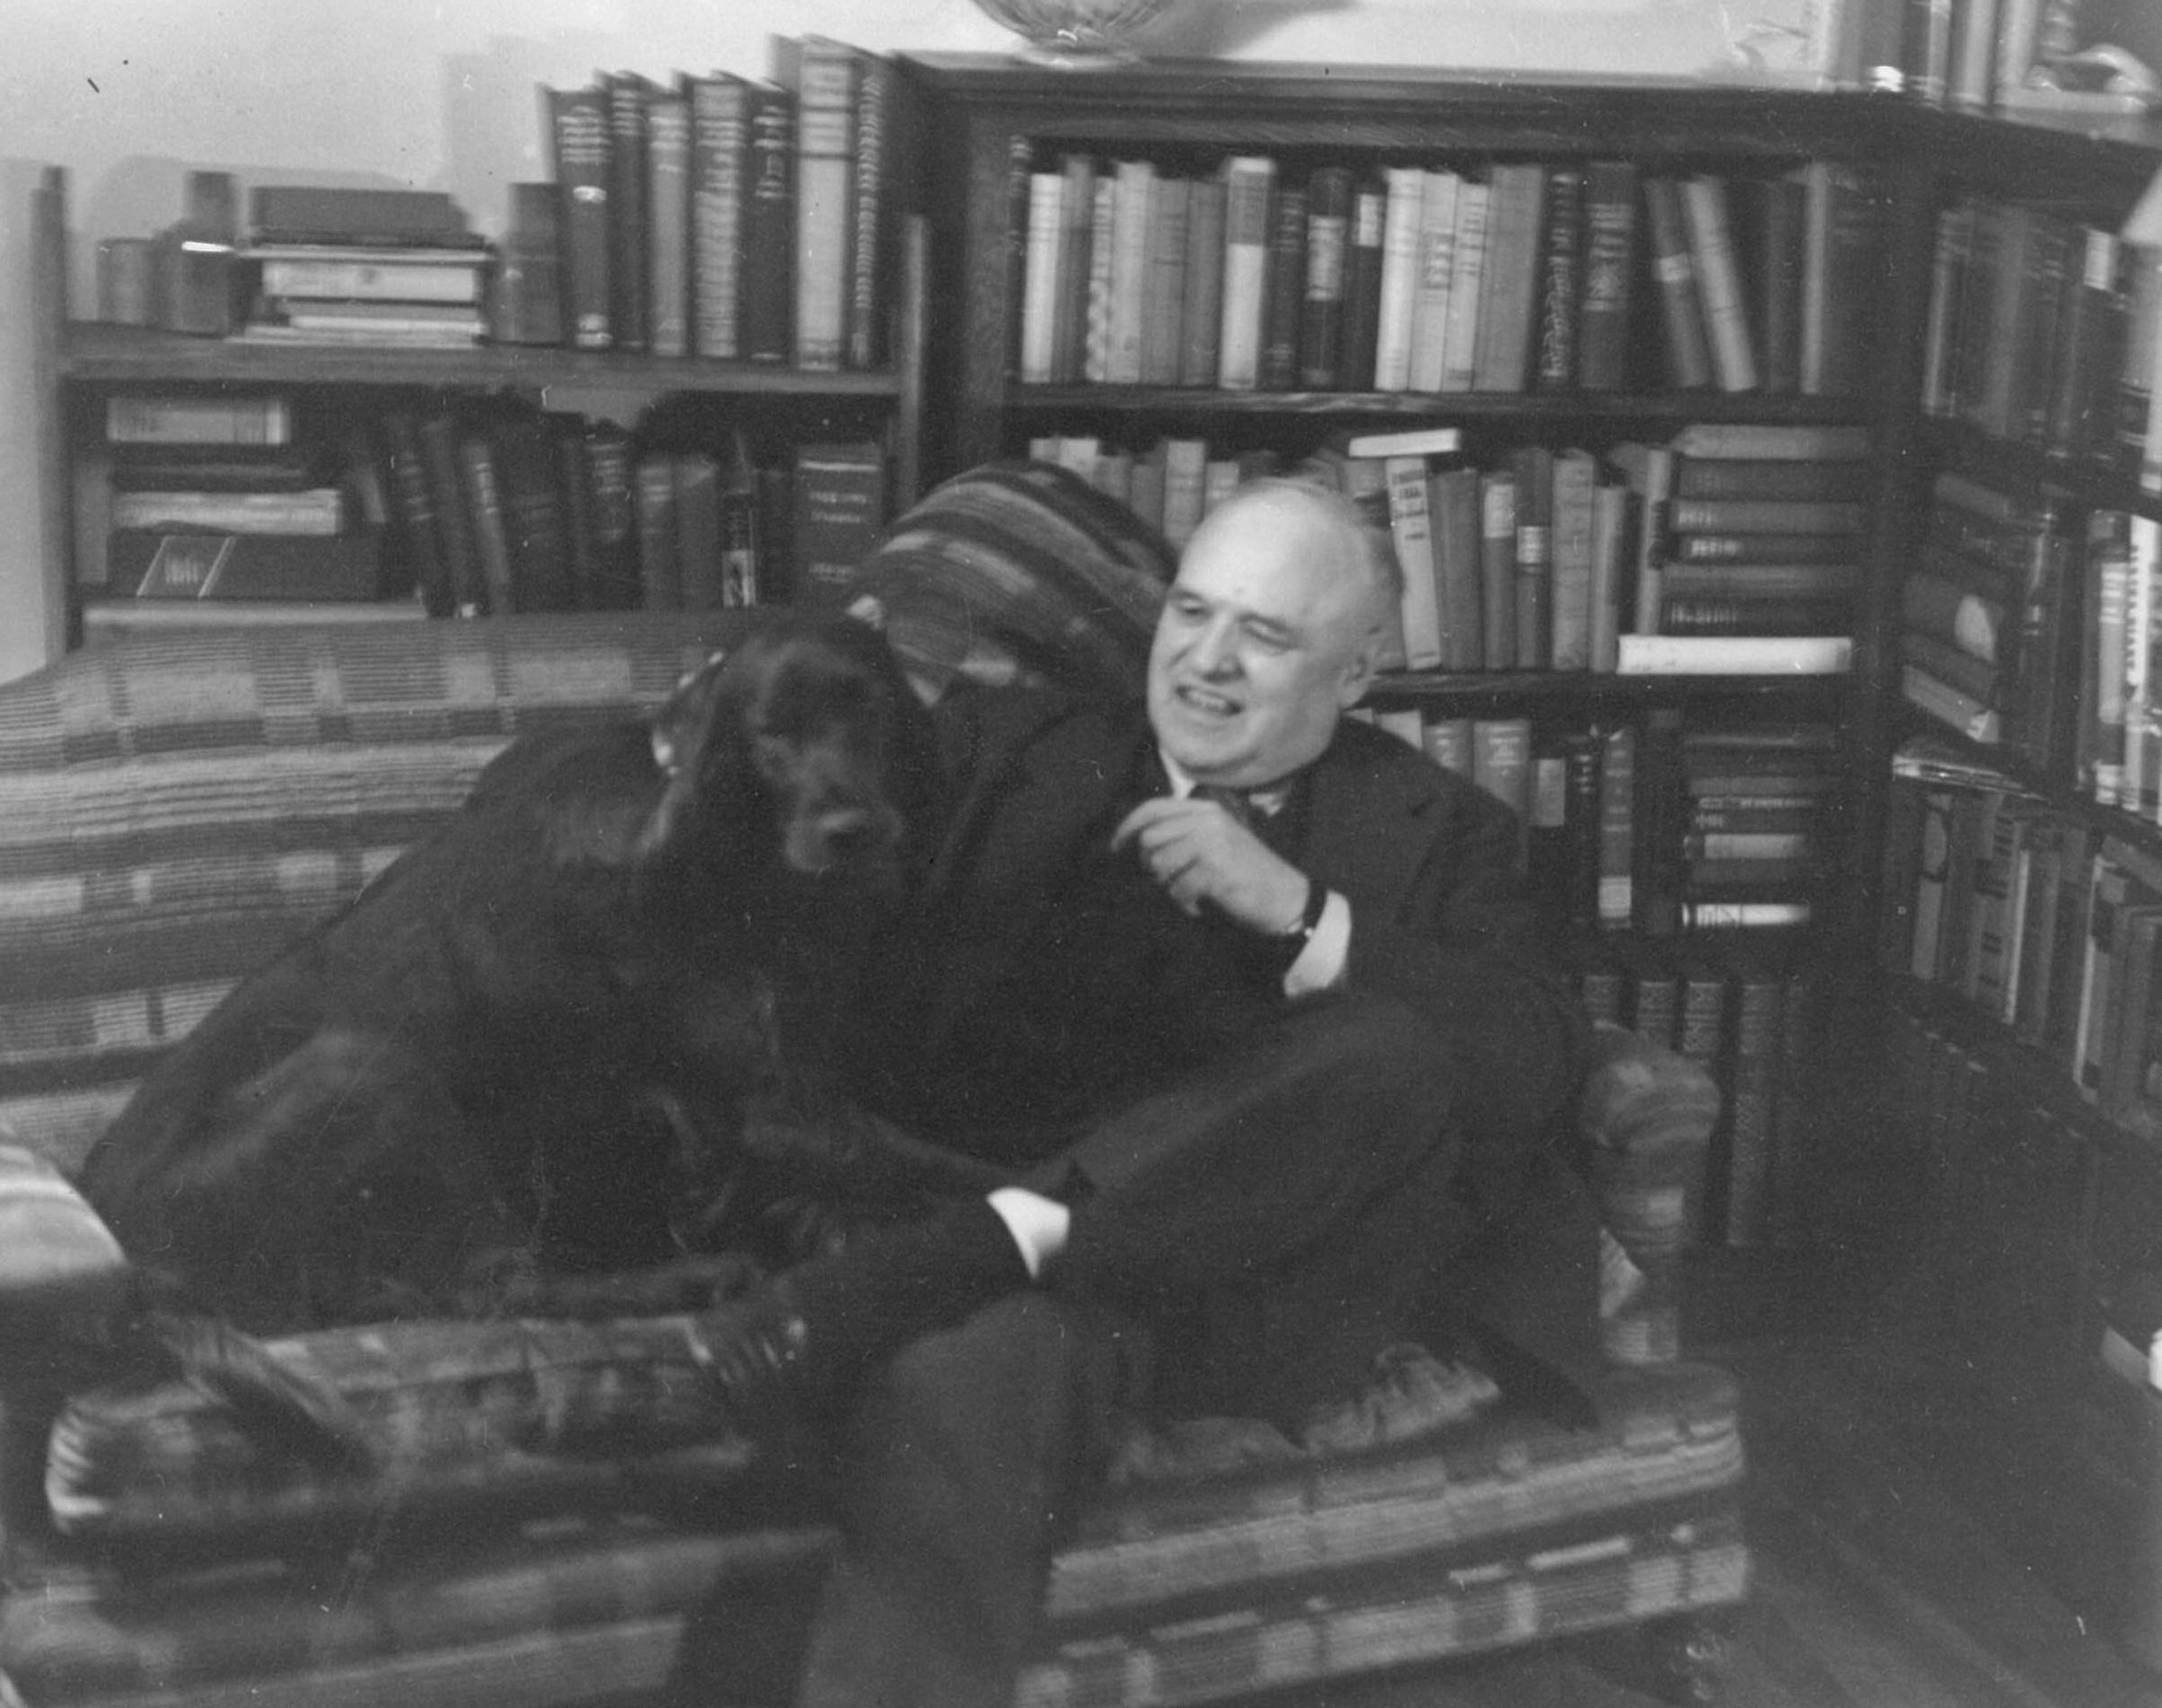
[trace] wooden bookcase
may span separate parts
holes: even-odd
[[[189,395],[289,394],[316,416],[363,427],[385,410],[501,401],[608,420],[662,442],[701,443],[740,424],[769,457],[799,442],[845,436],[876,440],[884,446],[892,512],[911,504],[922,486],[926,224],[913,215],[903,224],[894,303],[891,364],[878,371],[812,372],[766,364],[494,344],[449,350],[257,344],[72,319],[68,293],[69,250],[65,172],[48,168],[33,199],[36,405],[48,539],[58,542],[48,566],[48,605],[62,626],[52,645],[79,643],[82,610],[70,499],[75,458],[97,443],[104,399],[126,392]]]
[[[2114,1270],[2162,1267],[2162,1143],[2116,1126],[2086,1102],[2061,1069],[1965,1003],[1887,965],[1883,946],[1906,903],[1885,869],[1894,751],[1913,736],[1942,729],[1902,697],[1901,611],[1939,471],[1958,471],[2016,495],[2048,491],[2078,513],[2105,507],[2162,518],[2162,498],[2125,477],[1926,415],[1921,405],[1940,211],[1965,195],[2003,198],[2114,226],[2162,163],[2162,126],[2129,120],[2012,119],[1935,110],[1892,97],[1661,84],[1483,79],[1377,67],[1157,63],[1076,78],[973,56],[919,56],[903,61],[929,119],[925,180],[938,254],[932,336],[945,356],[932,380],[925,453],[935,474],[1023,450],[1036,434],[1207,433],[1298,455],[1335,434],[1432,421],[1457,424],[1472,443],[1610,442],[1706,422],[1842,423],[1868,429],[1874,472],[1851,672],[1828,680],[1624,677],[1571,672],[1418,673],[1387,680],[1377,698],[1449,716],[1518,714],[1554,722],[1641,719],[1655,711],[1834,722],[1843,732],[1844,834],[1809,951],[1824,973],[1810,1093],[1816,1100],[1798,1265],[1782,1250],[1705,1251],[1705,1317],[1732,1323],[1722,1292],[1755,1290],[1800,1327],[1816,1304],[1863,1296],[1912,1305],[1921,1339],[1966,1371],[1947,1391],[1965,1459],[2025,1546],[2070,1561],[2050,1544],[2094,1511],[2095,1465],[2081,1413],[2096,1360],[2099,1292]],[[1667,390],[1506,393],[1249,390],[1104,384],[1022,384],[1013,374],[1018,319],[1014,170],[1071,154],[1153,158],[1200,171],[1234,153],[1272,154],[1288,164],[1629,160],[1654,171],[1751,173],[1824,159],[1865,173],[1887,209],[1882,291],[1845,308],[1869,328],[1863,384],[1836,398]],[[2162,860],[2162,826],[2091,801],[2067,746],[2047,763],[2021,765],[1998,748],[1964,743],[1968,758],[1999,765],[2053,810]]]

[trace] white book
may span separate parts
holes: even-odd
[[[1276,162],[1266,156],[1235,156],[1225,162],[1226,200],[1224,267],[1217,383],[1223,390],[1252,390],[1256,386],[1263,337],[1270,215]]]
[[[1462,430],[1453,426],[1438,426],[1354,435],[1344,443],[1344,452],[1348,457],[1437,456],[1455,454],[1462,449]]]
[[[1081,362],[1081,378],[1092,384],[1108,381],[1112,337],[1114,257],[1116,250],[1116,219],[1118,188],[1116,177],[1106,175],[1094,180],[1092,188]]]
[[[1735,251],[1724,180],[1710,175],[1693,175],[1681,180],[1680,195],[1685,227],[1694,259],[1716,377],[1721,390],[1731,392],[1755,390],[1758,378],[1745,293]]]
[[[1797,636],[1685,636],[1628,635],[1618,638],[1617,671],[1622,674],[1760,675],[1806,675],[1845,673],[1851,666],[1852,640],[1847,635]]]
[[[1457,211],[1464,185],[1459,174],[1440,169],[1423,172],[1418,244],[1417,282],[1412,312],[1409,390],[1432,392],[1441,390],[1446,363],[1449,311],[1457,232]]]
[[[1390,168],[1386,172],[1382,269],[1377,325],[1375,390],[1403,392],[1410,388],[1413,326],[1419,280],[1419,249],[1425,174],[1419,167]]]
[[[1063,177],[1059,171],[1030,173],[1027,238],[1024,254],[1020,376],[1024,383],[1049,383],[1053,377],[1059,276],[1059,252],[1063,223]]]
[[[1134,384],[1141,382],[1146,276],[1156,174],[1153,163],[1144,160],[1116,162],[1109,278],[1108,344],[1105,365],[1107,383]]]
[[[1162,530],[1165,539],[1175,547],[1182,547],[1198,525],[1204,512],[1209,457],[1207,442],[1202,438],[1167,438],[1163,442],[1165,464]]]
[[[1446,312],[1441,390],[1460,391],[1472,390],[1475,375],[1478,327],[1486,259],[1491,188],[1486,183],[1466,180],[1459,188],[1452,258],[1452,274]]]
[[[1442,661],[1441,624],[1437,586],[1426,460],[1420,456],[1387,458],[1385,466],[1389,530],[1402,572],[1405,667],[1414,670],[1439,669]]]

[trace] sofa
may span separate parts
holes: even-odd
[[[555,721],[640,714],[757,614],[635,612],[449,622],[363,621],[135,634],[73,654],[0,690],[0,1516],[5,1532],[0,1701],[27,1704],[516,1704],[785,1701],[811,1592],[831,1545],[825,1466],[809,1450],[752,1447],[705,1409],[694,1321],[379,1325],[270,1342],[267,1353],[341,1388],[382,1447],[372,1470],[329,1470],[283,1457],[214,1393],[107,1358],[123,1259],[67,1178],[143,1072],[247,971],[338,906],[460,801],[482,765],[512,735]],[[1689,1194],[1702,1171],[1718,1094],[1697,1067],[1615,1028],[1602,1028],[1578,1114],[1606,1225],[1606,1374],[1589,1425],[1569,1427],[1502,1400],[1482,1371],[1394,1348],[1367,1389],[1291,1437],[1243,1419],[1134,1428],[1049,1572],[1045,1639],[1020,1688],[1029,1704],[1203,1704],[1625,1626],[1685,1698],[1710,1694],[1711,1619],[1747,1593],[1737,1392],[1725,1372],[1680,1357],[1677,1274]],[[862,598],[932,691],[957,674],[1073,670],[1110,692],[1132,688],[1162,550],[1045,469],[965,475],[903,518],[862,579]]]

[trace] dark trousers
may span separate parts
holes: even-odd
[[[1292,1419],[1308,1403],[1354,1391],[1381,1346],[1414,1330],[1436,1297],[1463,1204],[1453,1184],[1459,1148],[1449,1115],[1451,1062],[1438,1035],[1405,1007],[1379,999],[1342,994],[1298,1003],[1202,1071],[1115,1114],[1070,1149],[1046,1179],[1070,1187],[1076,1205],[1071,1239],[1048,1288],[1000,1301],[955,1328],[914,1341],[871,1378],[853,1417],[840,1557],[823,1591],[799,1701],[817,1708],[1005,1708],[1037,1625],[1046,1561],[1119,1406],[1144,1403],[1160,1414],[1236,1413]],[[1153,1381],[1135,1379],[1134,1341],[1154,1345]]]

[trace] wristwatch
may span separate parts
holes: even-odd
[[[1280,941],[1290,950],[1293,959],[1310,942],[1323,918],[1329,892],[1326,888],[1309,878],[1306,900],[1300,920],[1280,935]]]

